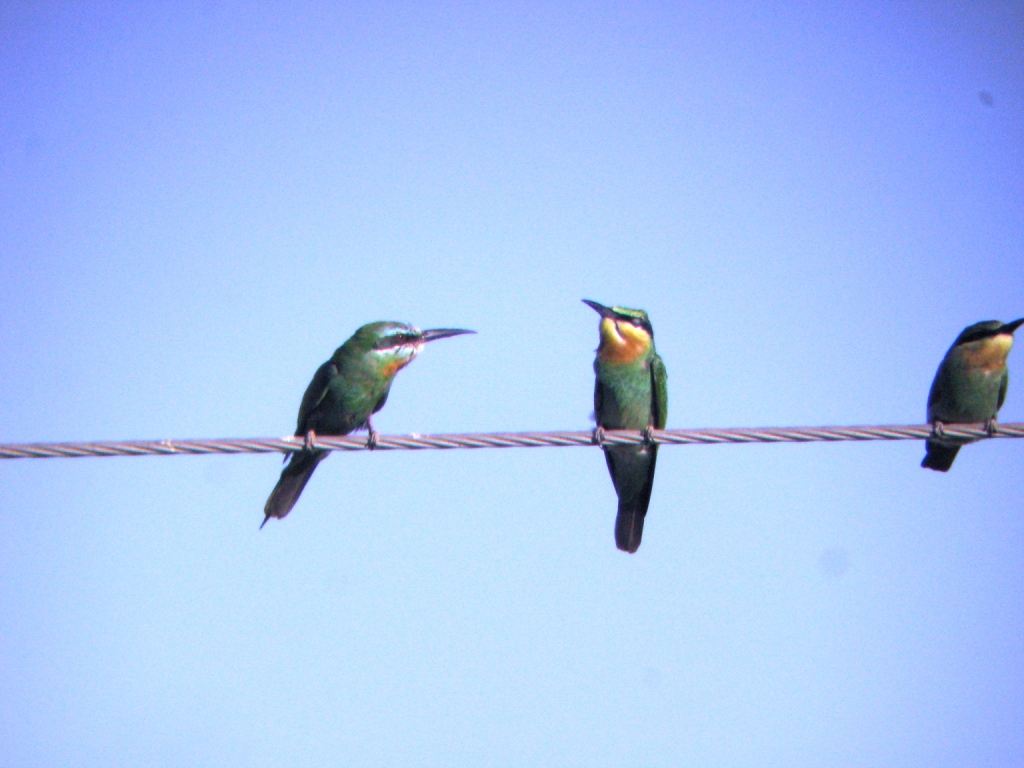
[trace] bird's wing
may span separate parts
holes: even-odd
[[[997,411],[1001,408],[1005,400],[1008,388],[1008,383],[1009,375],[1008,370],[1004,370],[1001,381],[997,405]]]
[[[942,380],[944,376],[944,368],[941,364],[936,373],[929,391],[927,406],[929,413],[939,399]],[[930,414],[927,419],[932,420]]]
[[[947,403],[942,402],[950,397],[950,393],[956,390],[954,371],[958,368],[961,361],[962,351],[954,345],[944,356],[937,369],[930,388],[927,404],[928,421],[943,420],[942,413]]]
[[[664,429],[667,421],[668,401],[667,378],[667,370],[661,358],[655,353],[651,361],[650,368],[652,380],[652,413],[654,425],[657,429]]]
[[[338,368],[332,361],[328,361],[319,367],[307,388],[301,402],[297,422],[296,435],[304,435],[311,429],[315,429],[315,424],[311,424],[311,418],[328,391],[328,387],[332,379],[338,375]]]

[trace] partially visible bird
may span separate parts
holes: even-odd
[[[619,307],[608,307],[584,298],[583,302],[599,313],[599,345],[594,365],[595,375],[594,411],[597,424],[594,437],[599,443],[604,429],[642,430],[650,434],[651,428],[664,429],[667,417],[667,373],[664,363],[655,350],[652,327],[646,311]],[[649,441],[643,445],[603,446],[607,465],[619,500],[615,531],[616,544],[619,549],[631,553],[636,552],[641,542],[644,521],[651,497],[658,447]]]
[[[265,504],[263,526],[271,517],[282,518],[289,513],[318,464],[328,455],[329,451],[312,449],[312,442],[317,434],[337,437],[365,427],[369,430],[368,446],[373,447],[377,438],[370,417],[384,406],[395,374],[411,362],[429,341],[475,332],[461,329],[440,329],[422,330],[410,325],[394,322],[375,322],[360,327],[316,372],[301,401],[295,435],[306,437],[306,448],[290,454],[277,484]]]
[[[1024,323],[1022,318],[1012,322],[985,321],[974,324],[964,329],[947,352],[938,369],[930,390],[927,408],[927,420],[934,425],[936,437],[926,442],[927,453],[920,466],[942,472],[949,471],[961,446],[972,440],[960,438],[941,438],[942,424],[947,423],[973,423],[984,422],[993,426],[1006,396],[1009,380],[1007,358],[1013,344],[1013,332]]]

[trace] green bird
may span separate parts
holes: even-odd
[[[335,436],[345,435],[364,427],[369,431],[368,446],[374,447],[377,436],[370,417],[385,405],[394,376],[417,356],[427,342],[458,335],[476,332],[462,329],[440,329],[422,330],[410,325],[394,322],[375,322],[360,327],[316,372],[301,401],[295,435],[305,437],[305,449],[290,454],[277,484],[265,504],[262,528],[271,517],[284,518],[292,509],[316,467],[330,452],[311,448],[316,434]]]
[[[594,365],[596,376],[594,399],[595,440],[601,444],[604,429],[644,430],[649,437],[645,445],[603,446],[607,465],[619,500],[615,531],[616,546],[621,550],[634,554],[640,546],[644,521],[651,497],[658,447],[649,441],[651,428],[664,429],[667,417],[667,373],[664,363],[655,350],[652,327],[646,311],[617,307],[607,307],[585,298],[583,302],[599,313],[599,344]]]
[[[974,324],[964,329],[947,352],[938,369],[930,389],[927,407],[927,419],[934,427],[936,438],[926,442],[927,453],[920,466],[942,472],[949,471],[961,446],[972,440],[960,438],[941,438],[943,423],[969,423],[986,422],[991,428],[1006,397],[1009,377],[1006,360],[1013,344],[1013,332],[1024,323],[1023,317],[1013,322],[985,321]]]

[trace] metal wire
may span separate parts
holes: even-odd
[[[302,437],[289,436],[280,438],[248,438],[0,444],[0,459],[35,458],[260,453],[280,452],[285,453],[303,450],[306,444]],[[885,425],[877,426],[692,429],[652,430],[650,442],[667,445],[739,443],[824,442],[885,440],[919,440],[936,436],[931,425]],[[375,450],[595,446],[592,431],[555,431],[551,432],[526,432],[424,435],[419,434],[378,436]],[[967,441],[990,438],[1024,438],[1024,423],[995,424],[990,432],[984,424],[943,425],[942,437]],[[316,436],[312,444],[314,448],[335,451],[368,450],[367,438],[363,436]],[[642,431],[609,430],[604,433],[602,445],[643,444],[647,438]]]

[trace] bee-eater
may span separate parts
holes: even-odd
[[[942,423],[971,423],[984,422],[993,425],[1006,396],[1009,380],[1007,358],[1013,344],[1013,332],[1024,323],[1022,318],[1012,322],[985,321],[974,324],[964,329],[947,352],[938,369],[932,384],[927,405],[927,420],[934,425],[938,439],[931,439],[926,442],[927,452],[920,466],[944,472],[949,470],[961,446],[971,439],[940,438]]]
[[[271,517],[282,518],[289,513],[318,464],[328,455],[329,451],[312,449],[312,442],[317,434],[332,436],[346,435],[365,426],[369,430],[368,447],[374,447],[377,433],[372,428],[371,416],[385,405],[394,376],[415,358],[428,341],[475,332],[459,329],[441,329],[421,330],[410,325],[394,322],[375,322],[360,327],[316,372],[301,401],[295,435],[305,437],[307,447],[291,454],[278,482],[265,505],[263,526]]]
[[[652,327],[646,311],[617,307],[607,307],[587,299],[583,302],[599,313],[599,344],[594,365],[596,375],[594,409],[596,423],[595,438],[600,444],[604,429],[629,429],[649,432],[651,428],[664,429],[667,417],[667,373],[664,363],[655,350]],[[615,531],[616,546],[621,550],[634,554],[640,545],[644,521],[650,501],[657,456],[657,446],[648,440],[644,445],[603,446],[607,465],[619,500]]]

